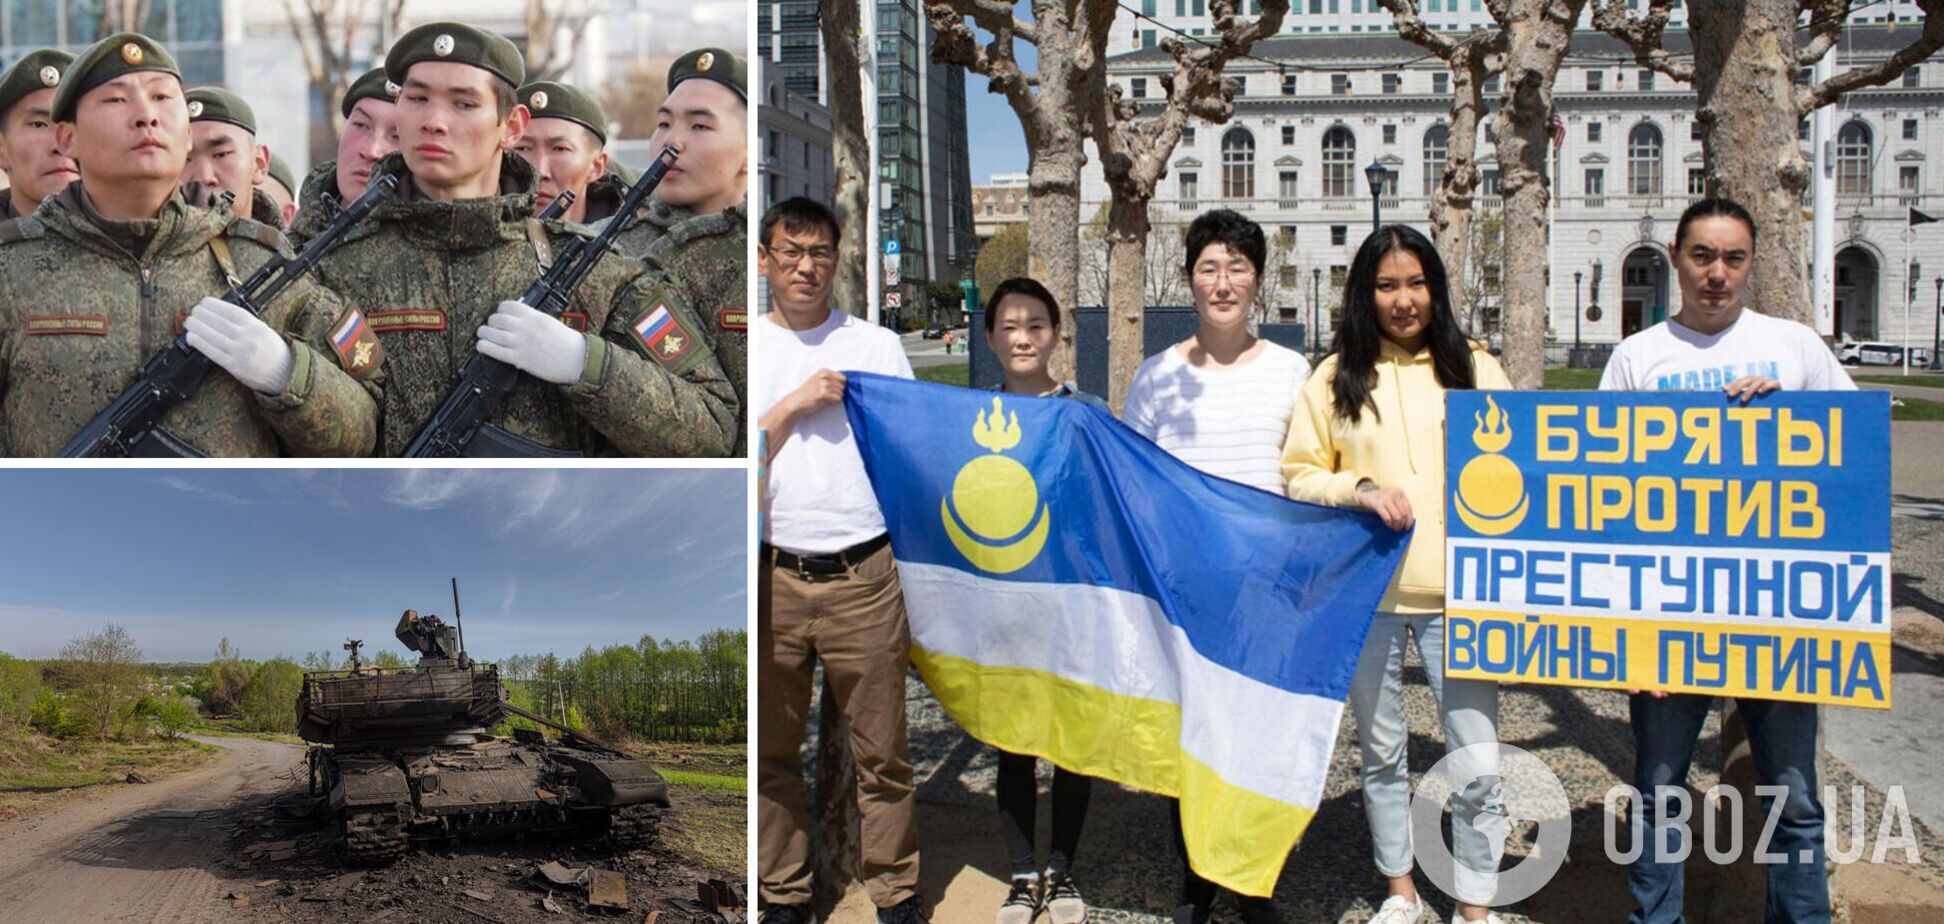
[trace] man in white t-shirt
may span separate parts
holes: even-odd
[[[1680,218],[1670,251],[1682,294],[1681,311],[1673,318],[1626,339],[1611,357],[1601,380],[1601,390],[1720,390],[1743,403],[1774,390],[1855,390],[1853,384],[1822,340],[1803,324],[1750,311],[1741,300],[1753,260],[1756,229],[1749,212],[1729,199],[1704,199],[1689,207]],[[1829,922],[1831,907],[1824,870],[1824,816],[1817,781],[1817,708],[1814,704],[1737,698],[1736,705],[1747,726],[1759,786],[1787,787],[1779,813],[1768,811],[1773,796],[1760,795],[1765,815],[1776,822],[1769,851],[1784,859],[1767,867],[1767,922]],[[1643,795],[1645,824],[1652,827],[1651,843],[1637,816],[1634,843],[1676,847],[1680,825],[1663,823],[1674,800],[1686,805],[1685,787],[1697,737],[1714,698],[1701,695],[1634,690],[1630,698],[1630,717],[1636,751],[1634,785]],[[1629,924],[1670,924],[1683,920],[1683,863],[1657,861],[1655,846],[1647,846],[1629,866],[1629,886],[1637,903]]]
[[[909,665],[909,631],[902,593],[885,526],[842,406],[846,369],[912,378],[899,336],[830,307],[839,228],[831,211],[815,201],[799,197],[776,203],[761,221],[758,256],[771,291],[771,310],[752,327],[759,358],[750,389],[768,470],[763,495],[767,527],[759,570],[758,736],[759,740],[758,871],[764,924],[810,924],[812,824],[803,803],[802,745],[809,713],[814,667],[820,662],[848,726],[859,795],[863,878],[882,924],[921,924],[912,766],[906,749],[905,680]]]

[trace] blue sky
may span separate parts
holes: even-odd
[[[1002,95],[989,92],[987,78],[967,70],[966,75],[967,124],[977,129],[968,132],[969,157],[971,180],[974,185],[988,184],[993,173],[1026,172],[1028,163],[1024,137],[1017,117]],[[1030,43],[1016,42],[1015,55],[1022,69],[1029,74],[1037,71],[1037,51]],[[1016,12],[1029,21],[1032,17],[1029,7],[1017,7]],[[982,45],[990,40],[990,34],[980,30],[975,31]]]
[[[747,624],[746,475],[740,470],[319,469],[313,470],[12,470],[0,471],[0,528],[8,538],[0,562],[0,651],[27,658],[53,657],[67,640],[113,621],[125,625],[149,661],[206,660],[224,635],[250,659],[338,649],[347,636],[365,639],[368,653],[403,650],[390,634],[399,613],[409,607],[451,618],[449,577],[459,578],[468,650],[482,661],[551,650],[564,655],[649,634],[677,640]]]

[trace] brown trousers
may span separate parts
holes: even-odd
[[[890,908],[917,893],[918,857],[912,765],[908,757],[905,706],[910,638],[902,592],[891,549],[885,546],[841,575],[804,577],[765,561],[759,567],[758,658],[758,873],[761,899],[770,904],[806,904],[812,898],[811,822],[805,806],[802,750],[810,708],[814,666],[819,659],[847,725],[857,776],[861,829],[862,871],[871,900],[879,908]]]

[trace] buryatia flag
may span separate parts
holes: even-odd
[[[914,661],[942,705],[969,734],[1007,750],[1038,755],[1077,772],[1180,798],[1189,859],[1199,874],[1243,894],[1269,896],[1289,853],[1318,807],[1343,706],[1369,621],[1409,539],[1366,514],[1305,504],[1200,473],[1093,407],[1068,399],[1004,395],[849,372],[846,411],[890,532],[910,618]]]

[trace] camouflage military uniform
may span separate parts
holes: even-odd
[[[629,185],[613,172],[609,172],[589,184],[586,190],[585,208],[582,223],[593,226],[615,214],[628,191]],[[629,255],[634,255],[626,248],[618,248],[617,252]]]
[[[653,299],[684,306],[701,320],[704,335],[735,390],[739,404],[734,455],[746,456],[747,346],[747,292],[749,259],[745,205],[738,204],[716,214],[687,217],[653,239],[642,257],[655,284]]]
[[[377,205],[368,221],[373,230],[334,249],[318,270],[324,282],[363,308],[383,344],[388,381],[382,414],[381,452],[400,455],[438,406],[475,350],[476,332],[503,299],[517,298],[585,227],[561,223],[543,228],[532,218],[534,173],[525,161],[509,153],[502,157],[502,195],[443,203],[422,198],[407,178],[395,196]],[[679,305],[666,311],[677,330],[659,337],[653,356],[637,326],[653,319],[658,306],[646,298],[647,281],[641,266],[617,256],[603,260],[573,293],[564,322],[591,332],[582,380],[562,388],[526,376],[496,412],[493,423],[521,437],[555,449],[648,456],[716,456],[729,451],[736,408],[733,391],[705,342],[696,341],[697,320]],[[386,160],[386,169],[403,169],[396,153]]]
[[[225,293],[229,277],[246,278],[284,244],[274,228],[188,205],[173,195],[154,221],[123,223],[98,219],[85,204],[78,182],[45,203],[35,216],[0,223],[0,455],[51,455],[133,381],[141,363],[177,335],[188,312],[201,298]],[[372,451],[377,431],[378,356],[341,353],[332,344],[332,331],[354,329],[354,308],[307,278],[290,285],[266,310],[265,320],[290,340],[295,364],[288,388],[277,396],[258,395],[216,368],[193,397],[174,408],[163,421],[169,432],[203,452],[217,456],[364,455]],[[358,368],[362,383],[345,369]]]
[[[324,230],[342,207],[338,188],[335,161],[328,161],[316,167],[303,179],[297,199],[297,212],[285,233],[294,247],[301,249],[307,241]],[[350,232],[354,235],[372,226],[367,223]]]
[[[257,222],[281,231],[283,227],[281,210],[261,189],[251,188],[251,219]]]
[[[7,220],[20,217],[21,213],[15,208],[13,200],[13,189],[10,187],[5,189],[0,189],[0,220]]]

